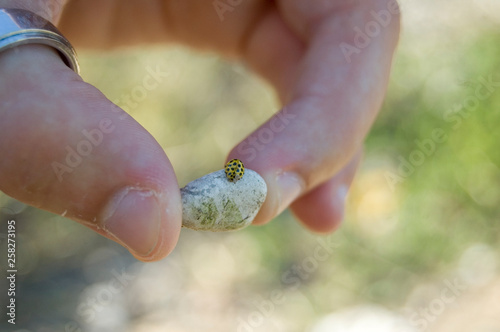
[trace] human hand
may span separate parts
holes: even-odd
[[[355,26],[363,28],[373,19],[369,12],[387,9],[388,0],[353,3],[349,1],[242,1],[221,21],[211,1],[150,1],[84,0],[66,1],[65,11],[61,0],[23,1],[0,0],[0,7],[25,7],[57,23],[74,46],[108,48],[139,43],[182,42],[195,47],[214,50],[224,55],[239,57],[273,84],[285,106],[282,111],[234,149],[228,158],[241,158],[247,167],[261,173],[268,185],[268,197],[255,222],[265,224],[289,205],[302,222],[313,230],[325,232],[334,229],[342,217],[343,201],[357,165],[363,140],[381,104],[388,80],[392,56],[398,37],[399,19],[396,14],[387,27],[381,27],[378,35],[348,61],[340,46],[342,41],[354,45]],[[44,46],[30,45],[0,53],[0,94],[2,118],[0,125],[0,149],[4,153],[0,163],[0,189],[15,198],[34,206],[66,216],[127,247],[135,257],[144,261],[159,260],[171,251],[177,242],[182,220],[179,189],[173,170],[161,147],[137,122],[117,108],[96,89],[85,83],[64,64],[53,50]],[[64,163],[70,151],[91,137],[100,144],[92,145],[92,151],[59,178],[53,167],[54,161]]]

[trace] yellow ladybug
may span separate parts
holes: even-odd
[[[232,159],[226,164],[225,168],[225,172],[227,179],[231,182],[236,182],[242,178],[244,174],[245,168],[244,170],[244,165],[241,160],[237,159]]]

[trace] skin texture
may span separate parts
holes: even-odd
[[[232,1],[237,4],[220,19],[211,0],[38,0],[0,0],[0,7],[16,7],[27,8],[50,20],[59,27],[76,48],[107,49],[140,44],[182,43],[198,49],[217,52],[223,56],[240,59],[274,86],[283,104],[283,109],[232,150],[227,159],[238,158],[265,178],[268,188],[268,196],[254,223],[261,224],[268,222],[289,206],[301,222],[313,231],[329,232],[337,228],[342,218],[345,197],[360,159],[363,141],[380,108],[387,86],[393,54],[399,36],[399,16],[392,14],[390,24],[381,28],[360,51],[347,60],[340,47],[341,42],[354,45],[357,28],[363,30],[373,19],[372,11],[387,10],[390,0],[355,1],[351,0],[284,0],[280,1],[258,0]],[[166,155],[154,138],[132,118],[112,105],[97,89],[84,82],[64,64],[52,49],[38,45],[30,45],[0,53],[0,151],[0,190],[13,197],[36,207],[64,215],[127,247],[136,258],[145,261],[160,260],[175,247],[181,227],[181,201],[176,177]],[[60,180],[53,171],[52,162],[64,162],[70,148],[75,149],[85,137],[82,132],[100,128],[103,121],[112,128],[82,161]],[[261,138],[271,131],[274,137],[270,142]]]

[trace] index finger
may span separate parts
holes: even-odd
[[[323,3],[310,3],[308,11],[301,8],[302,1],[292,1],[281,8],[288,23],[275,11],[262,20],[248,43],[248,61],[275,84],[286,104],[284,108],[233,149],[229,157],[242,159],[248,167],[257,171],[265,178],[268,186],[268,197],[257,218],[257,222],[269,221],[298,197],[332,177],[348,162],[359,149],[381,105],[387,86],[393,54],[398,39],[399,27],[399,11],[393,8],[394,1],[384,1],[380,0],[339,6],[342,1],[328,1],[337,5],[321,14]],[[384,26],[375,19],[373,13],[385,15],[386,20]],[[357,43],[362,35],[369,37],[362,46]],[[280,58],[273,51],[273,45],[279,45]],[[374,29],[369,35],[362,30]]]

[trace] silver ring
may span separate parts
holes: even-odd
[[[74,49],[67,39],[63,36],[53,24],[41,17],[29,11],[20,9],[8,9],[2,8],[0,11],[0,52],[22,45],[29,44],[42,44],[50,46],[56,49],[66,65],[79,74],[80,71],[76,53]]]

